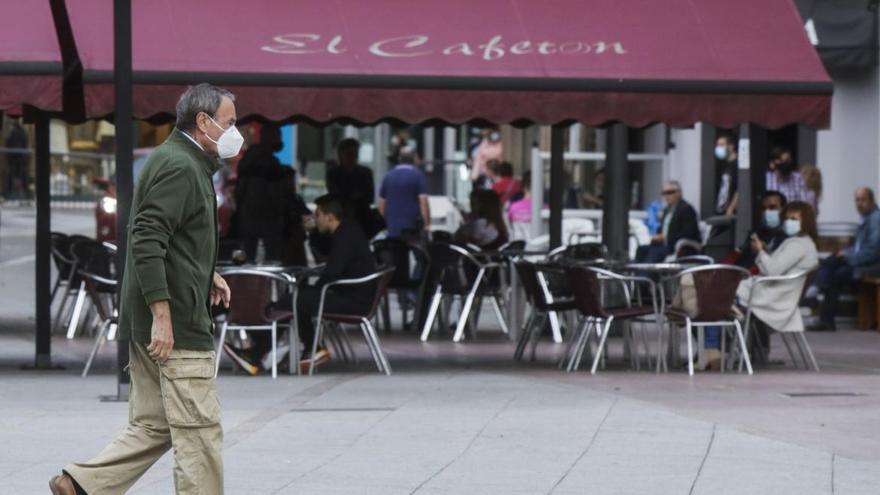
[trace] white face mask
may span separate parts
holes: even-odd
[[[220,137],[215,142],[206,132],[206,137],[217,145],[218,156],[223,159],[231,158],[238,155],[244,141],[243,137],[234,125],[224,130],[210,115],[209,118],[217,127],[223,131]]]
[[[780,214],[779,210],[764,210],[764,222],[767,227],[774,228],[778,227],[780,224]]]
[[[783,225],[784,232],[788,236],[793,236],[798,235],[801,231],[801,224],[800,220],[786,219]]]
[[[718,160],[725,160],[728,158],[726,146],[719,145],[717,146],[716,146],[714,151],[715,155]]]

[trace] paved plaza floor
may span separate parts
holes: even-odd
[[[583,371],[566,375],[554,366],[561,347],[542,341],[535,363],[512,361],[513,344],[498,333],[489,313],[476,340],[454,345],[443,334],[422,345],[413,334],[381,335],[395,374],[379,376],[370,365],[365,345],[359,345],[360,365],[345,365],[334,359],[314,377],[247,377],[224,368],[218,382],[223,409],[226,485],[228,494],[711,494],[880,494],[880,332],[845,331],[808,334],[823,370],[819,374],[792,369],[780,341],[774,341],[772,360],[784,363],[756,369],[756,375],[702,373],[690,379],[681,369],[662,375],[628,371],[622,362],[619,341],[614,339],[607,368],[594,377]],[[115,393],[115,345],[105,346],[89,378],[78,377],[93,341],[88,336],[69,341],[59,336],[53,340],[53,358],[63,371],[22,371],[20,367],[33,361],[33,210],[6,208],[0,228],[0,495],[47,494],[46,480],[69,461],[90,459],[124,428],[128,404],[99,402],[99,395]],[[131,491],[138,494],[173,494],[172,461],[169,453]],[[91,212],[54,211],[52,229],[87,234],[95,231]]]
[[[541,344],[536,363],[512,363],[513,344],[493,334],[480,334],[478,340],[455,345],[440,337],[424,345],[411,335],[385,336],[384,343],[395,371],[389,378],[372,370],[365,346],[360,346],[361,364],[329,363],[316,377],[250,377],[224,370],[218,380],[224,416],[226,487],[230,494],[807,494],[880,494],[880,333],[843,331],[809,335],[824,370],[818,375],[779,364],[757,369],[755,375],[703,373],[691,378],[678,369],[664,375],[626,371],[615,347],[607,369],[592,377],[585,371],[567,374],[556,369],[553,357],[562,349],[548,342]],[[92,376],[77,377],[91,341],[55,339],[55,360],[67,369],[53,372],[19,371],[33,349],[28,334],[2,329],[0,349],[0,494],[46,493],[45,481],[68,460],[85,460],[94,455],[125,426],[127,403],[101,403],[97,396],[115,391],[112,344],[103,352]],[[132,494],[173,494],[171,455],[166,455],[133,489]]]

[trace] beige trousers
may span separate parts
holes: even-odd
[[[166,452],[173,447],[175,461],[173,477],[177,494],[223,495],[223,470],[221,454],[223,435],[220,419],[220,410],[214,379],[214,351],[173,350],[171,357],[164,363],[158,364],[150,358],[144,344],[130,343],[131,387],[129,405],[129,426],[96,457],[88,462],[68,465],[65,469],[89,495],[123,494]]]

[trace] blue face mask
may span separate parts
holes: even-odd
[[[797,235],[801,232],[801,224],[800,220],[786,219],[783,225],[784,232],[789,237]]]
[[[779,210],[764,210],[763,214],[764,224],[768,227],[773,228],[777,228],[780,224],[780,214]]]
[[[718,160],[726,160],[728,157],[728,155],[726,147],[721,145],[719,145],[715,147],[714,153],[715,155]]]

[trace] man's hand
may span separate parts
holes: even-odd
[[[659,234],[655,234],[652,238],[652,241],[656,243],[663,243],[664,241],[664,237],[662,233],[657,233]]]
[[[757,253],[763,252],[765,250],[765,246],[763,242],[756,234],[751,234],[751,247],[754,252]]]
[[[218,274],[214,273],[210,297],[212,306],[218,305],[222,302],[225,308],[229,308],[231,297],[231,291],[225,280]]]
[[[153,315],[153,321],[151,331],[151,339],[150,343],[147,347],[150,357],[159,362],[163,362],[169,358],[173,349],[174,342],[173,329],[169,302],[167,300],[155,302],[149,306]]]

